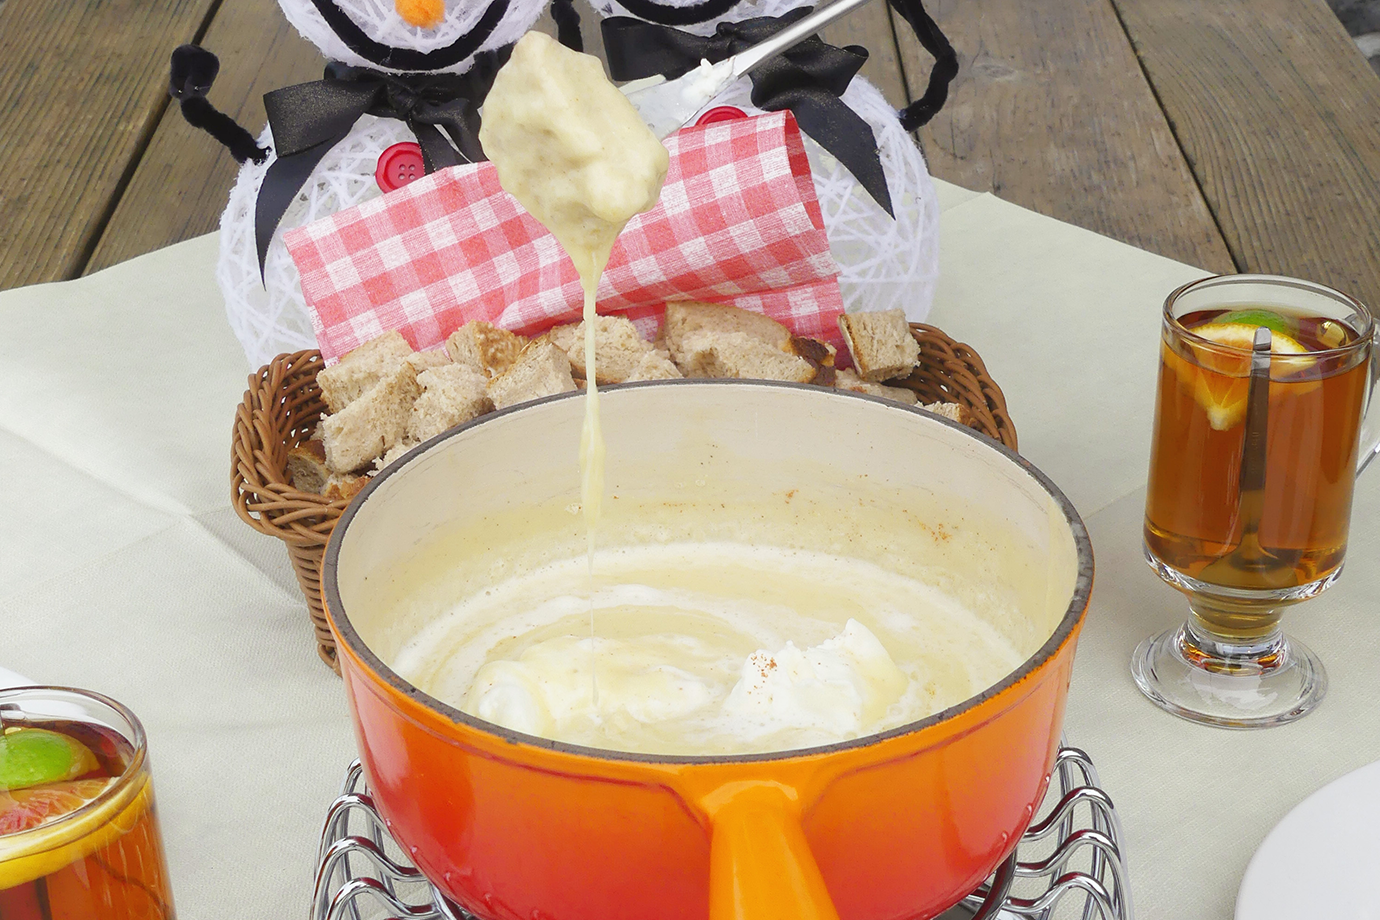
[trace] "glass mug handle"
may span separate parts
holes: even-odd
[[[1376,325],[1372,332],[1370,347],[1370,384],[1364,406],[1359,438],[1360,442],[1357,471],[1358,476],[1380,453],[1380,411],[1373,411],[1380,377],[1380,325]]]

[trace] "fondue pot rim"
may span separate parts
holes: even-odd
[[[360,659],[376,678],[398,692],[450,720],[512,744],[528,745],[561,753],[597,759],[665,765],[748,763],[814,757],[875,745],[943,723],[1004,693],[1038,672],[1072,637],[1087,611],[1093,581],[1093,552],[1087,529],[1071,501],[1042,471],[1008,447],[970,428],[930,412],[881,397],[805,384],[761,380],[684,378],[606,385],[602,391],[675,386],[724,386],[781,388],[813,393],[825,398],[859,399],[890,410],[915,414],[934,424],[946,426],[999,453],[1032,478],[1055,501],[1070,528],[1078,559],[1078,572],[1070,602],[1053,634],[1023,663],[997,683],[959,703],[916,721],[856,738],[822,745],[778,751],[723,755],[683,755],[628,752],[569,743],[523,733],[483,720],[434,698],[401,677],[375,654],[354,628],[340,595],[337,574],[341,546],[353,518],[381,483],[444,442],[478,426],[558,400],[581,398],[586,394],[577,390],[536,399],[483,415],[425,441],[405,457],[381,470],[348,506],[333,529],[322,562],[322,587],[328,618],[340,644]]]

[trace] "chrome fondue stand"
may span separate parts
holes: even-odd
[[[936,920],[992,920],[1078,918],[1085,920],[1132,920],[1133,914],[1119,820],[1086,752],[1064,745],[1058,753],[1054,774],[1036,822],[1025,832],[1016,850],[979,889]],[[311,920],[478,920],[445,899],[408,860],[388,833],[366,789],[359,761],[349,767],[341,794],[328,810],[321,840]]]

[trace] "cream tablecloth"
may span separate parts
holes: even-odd
[[[249,370],[226,324],[212,275],[217,241],[208,235],[81,280],[0,292],[0,664],[42,681],[95,688],[129,703],[149,728],[163,825],[180,913],[195,920],[280,920],[306,911],[320,821],[353,751],[341,685],[315,656],[304,607],[281,545],[244,527],[228,504],[229,428]],[[1265,732],[1237,733],[1198,727],[1160,713],[1138,695],[1127,672],[1128,655],[1140,638],[1183,617],[1183,606],[1140,560],[1140,537],[1160,305],[1166,291],[1203,273],[981,195],[943,186],[942,279],[932,321],[978,349],[1008,396],[1024,453],[1066,490],[1089,524],[1097,556],[1097,584],[1077,663],[1067,719],[1068,736],[1091,752],[1124,820],[1138,914],[1146,920],[1231,917],[1241,873],[1262,837],[1289,808],[1324,783],[1380,756],[1380,671],[1374,664],[1380,637],[1380,474],[1372,473],[1358,488],[1348,570],[1335,589],[1289,616],[1289,624],[1328,664],[1332,688],[1322,708],[1298,724]]]

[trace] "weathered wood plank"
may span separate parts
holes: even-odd
[[[238,168],[226,150],[205,133],[188,125],[175,104],[168,106],[82,273],[89,273],[155,249],[216,229]],[[209,95],[211,102],[257,135],[266,121],[261,96],[269,90],[320,77],[325,61],[321,54],[287,23],[275,0],[237,0],[222,5],[200,43],[221,58],[221,71]]]
[[[1323,0],[1113,0],[1240,269],[1287,274],[1325,282],[1380,308],[1380,81]]]
[[[1233,264],[1194,179],[1139,67],[1129,42],[1108,0],[932,0],[928,8],[959,53],[960,69],[945,109],[918,133],[933,175],[973,189],[993,192],[1017,204],[1161,254],[1215,271],[1232,271]],[[898,16],[894,21],[910,91],[917,99],[927,83],[931,59]]]
[[[167,103],[167,57],[172,48],[197,36],[213,0],[108,0],[104,2],[56,3],[45,0],[7,0],[0,9],[0,157],[0,289],[75,276],[79,272],[133,164]]]

